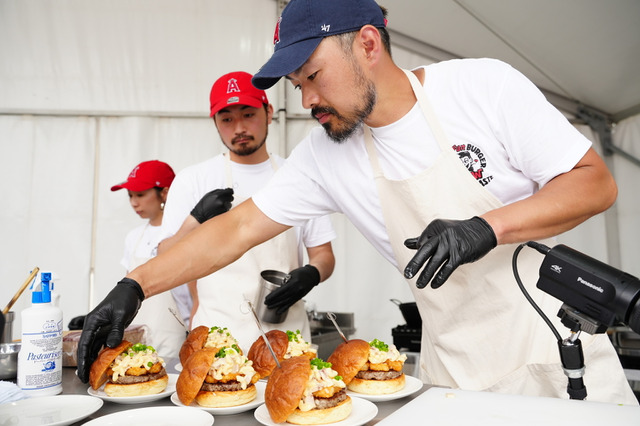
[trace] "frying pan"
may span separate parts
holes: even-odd
[[[412,327],[419,328],[422,326],[422,320],[419,313],[416,302],[403,303],[396,299],[391,299],[389,300],[398,306],[405,320],[407,325]]]

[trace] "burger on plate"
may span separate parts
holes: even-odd
[[[328,358],[328,362],[332,363],[333,367],[342,377],[349,390],[365,394],[377,395],[393,393],[403,389],[405,385],[405,376],[403,372],[404,363],[408,357],[404,354],[400,354],[394,345],[388,345],[377,339],[369,342],[359,339],[354,339],[340,344]]]
[[[310,343],[305,341],[299,330],[293,331],[270,330],[265,334],[278,360],[281,361],[296,356],[305,356],[311,359],[315,358],[317,354],[316,350],[312,348]],[[254,368],[261,378],[268,377],[276,366],[276,362],[265,342],[262,336],[253,343],[248,352],[247,356],[253,363]]]
[[[165,364],[153,347],[139,343],[133,344],[125,339],[115,348],[103,348],[91,366],[89,382],[94,391],[98,389],[105,383],[104,391],[109,397],[125,397],[157,394],[165,390],[168,383],[168,378],[165,368]]]
[[[331,368],[331,364],[318,358],[311,360],[303,356],[296,356],[282,361],[279,368],[274,369],[267,383],[265,391],[265,404],[272,420],[276,423],[285,422],[303,425],[310,425],[331,423],[341,421],[350,415],[352,408],[352,401],[345,391],[345,385],[338,373]]]
[[[205,326],[198,326],[189,332],[188,336],[183,343],[179,352],[180,363],[184,366],[189,356],[195,352],[203,348],[208,347],[219,349],[223,347],[231,347],[234,345],[242,352],[238,346],[238,342],[226,328],[215,326],[210,328]]]
[[[258,392],[254,384],[259,378],[252,366],[252,362],[242,355],[236,344],[233,347],[226,347],[218,349],[210,348],[203,348],[193,353],[186,361],[176,383],[176,389],[178,397],[183,404],[188,406],[195,400],[200,406],[217,408],[243,405],[255,399]]]

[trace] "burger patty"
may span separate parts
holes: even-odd
[[[355,377],[365,380],[389,380],[394,379],[402,375],[404,373],[401,371],[393,371],[395,370],[387,371],[380,371],[366,370],[364,371],[359,371]]]
[[[242,390],[242,384],[236,381],[232,381],[224,383],[223,382],[211,383],[204,382],[201,388],[202,391],[216,392],[217,391],[238,391]]]
[[[323,398],[313,397],[316,405],[316,409],[325,409],[333,407],[337,405],[346,399],[347,395],[344,389],[342,389],[334,394],[331,398]]]
[[[116,381],[110,381],[117,384],[132,384],[143,383],[143,382],[155,380],[164,376],[167,374],[165,369],[163,367],[160,372],[138,376],[127,376],[129,375],[119,376]]]

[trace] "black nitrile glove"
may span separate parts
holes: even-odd
[[[201,224],[206,221],[218,215],[226,212],[230,210],[234,198],[232,188],[227,188],[223,189],[216,189],[205,194],[192,210],[190,214]]]
[[[307,265],[293,270],[289,273],[290,278],[283,283],[283,285],[266,296],[264,303],[270,309],[276,309],[276,314],[280,315],[287,311],[291,306],[301,299],[313,289],[320,281],[320,274],[317,268],[311,265]]]
[[[418,251],[407,265],[404,271],[405,278],[412,278],[426,261],[426,265],[416,282],[417,288],[423,288],[431,281],[431,288],[439,288],[450,276],[457,267],[463,264],[474,262],[482,257],[497,245],[497,240],[492,228],[484,219],[476,216],[467,220],[451,220],[437,219],[431,222],[423,232],[419,238],[407,239],[403,244],[410,249],[417,249]],[[433,277],[438,269],[438,273]]]
[[[91,366],[105,342],[107,346],[112,348],[121,343],[126,327],[131,323],[138,311],[144,299],[144,293],[138,283],[134,279],[124,278],[115,286],[100,304],[87,315],[84,322],[83,329],[78,345],[77,354],[77,375],[83,383],[88,383]]]

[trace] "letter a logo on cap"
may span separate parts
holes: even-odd
[[[237,81],[238,80],[234,78],[230,78],[228,81],[227,89],[227,93],[239,92],[241,91],[238,85]]]
[[[283,17],[280,17],[277,22],[275,28],[273,41],[274,45],[278,44],[280,41],[280,26],[282,18]]]

